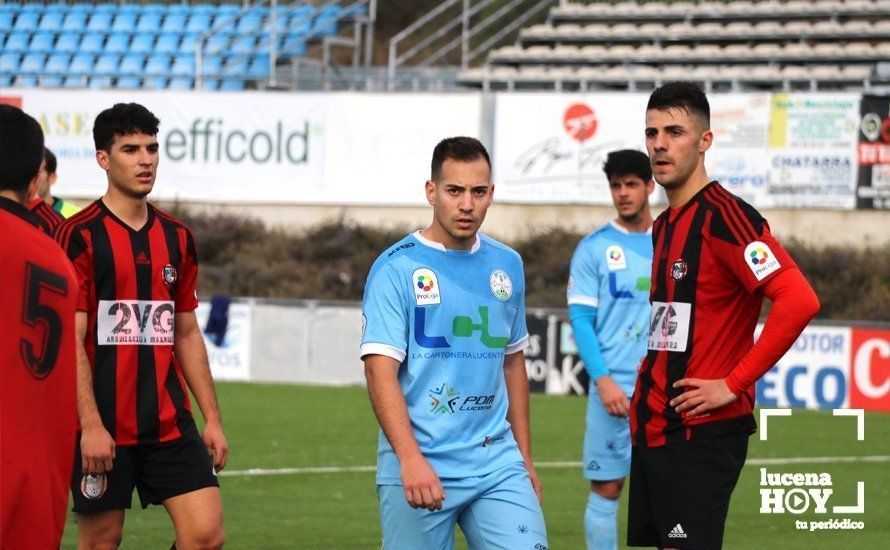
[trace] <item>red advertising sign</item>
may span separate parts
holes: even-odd
[[[890,411],[890,330],[862,329],[854,328],[852,332],[852,342],[849,387],[850,385],[850,408],[860,408],[871,411]]]

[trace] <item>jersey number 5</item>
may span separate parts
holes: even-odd
[[[20,354],[25,365],[34,377],[40,379],[45,378],[53,369],[58,357],[63,324],[58,312],[50,306],[40,303],[41,290],[63,297],[67,296],[68,291],[66,278],[34,264],[27,263],[25,276],[26,282],[25,297],[23,305],[22,318],[23,323],[33,329],[39,325],[43,328],[39,351],[35,352],[33,343],[23,338],[20,343]]]

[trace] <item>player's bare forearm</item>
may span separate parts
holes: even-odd
[[[531,449],[529,415],[529,389],[524,356],[524,352],[520,351],[506,356],[504,362],[504,370],[508,401],[507,419],[511,426],[513,434],[523,458],[527,465],[531,465]]]
[[[364,358],[366,380],[371,403],[379,424],[391,445],[400,462],[404,462],[413,456],[421,454],[412,430],[408,411],[403,392],[397,378],[399,362],[393,358],[381,355],[369,355]]]
[[[182,369],[183,375],[191,391],[194,396],[207,423],[221,423],[221,416],[210,368],[205,344],[194,311],[175,313],[174,330],[174,352]]]
[[[79,419],[82,429],[89,429],[103,426],[102,420],[99,414],[93,388],[93,378],[91,366],[84,345],[87,329],[87,312],[77,311],[75,319],[76,364],[77,384],[77,402]]]

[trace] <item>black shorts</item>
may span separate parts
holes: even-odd
[[[130,508],[134,486],[138,491],[143,509],[152,504],[160,504],[166,499],[208,487],[219,487],[217,477],[205,445],[198,434],[194,433],[169,442],[147,445],[117,447],[112,470],[106,474],[107,488],[101,498],[89,499],[82,492],[83,471],[79,435],[77,444],[71,484],[74,504],[73,511],[79,513],[94,511]]]
[[[718,549],[722,547],[724,528],[731,496],[745,462],[749,433],[733,433],[726,435],[691,440],[660,447],[633,447],[631,460],[627,544],[631,546],[662,547],[703,550]]]

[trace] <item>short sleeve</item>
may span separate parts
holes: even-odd
[[[598,308],[600,283],[599,266],[599,259],[593,252],[590,240],[582,240],[578,245],[572,257],[567,291],[567,301],[569,305],[584,305]]]
[[[408,345],[409,311],[402,282],[392,264],[386,264],[372,270],[366,286],[362,306],[363,334],[361,344],[361,358],[373,354],[389,356],[401,362],[405,359]]]
[[[82,235],[79,231],[75,230],[71,234],[67,242],[60,242],[68,258],[73,265],[79,288],[77,306],[77,311],[89,311],[89,304],[91,303],[92,291],[94,287],[93,282],[93,264],[92,255]]]
[[[184,232],[186,241],[185,252],[179,267],[178,280],[175,293],[175,312],[186,312],[195,310],[198,305],[198,301],[196,289],[198,268],[197,267],[197,253],[195,243],[192,234],[187,228]]]
[[[710,227],[710,245],[717,262],[736,277],[748,293],[752,294],[783,271],[797,267],[790,255],[772,234],[768,224],[754,208],[741,201],[737,201],[713,212]]]
[[[515,301],[518,310],[514,318],[511,328],[511,333],[510,342],[505,349],[505,355],[516,353],[529,347],[529,338],[527,326],[525,299],[525,288],[524,269],[520,261],[519,272],[519,280],[515,286]]]

